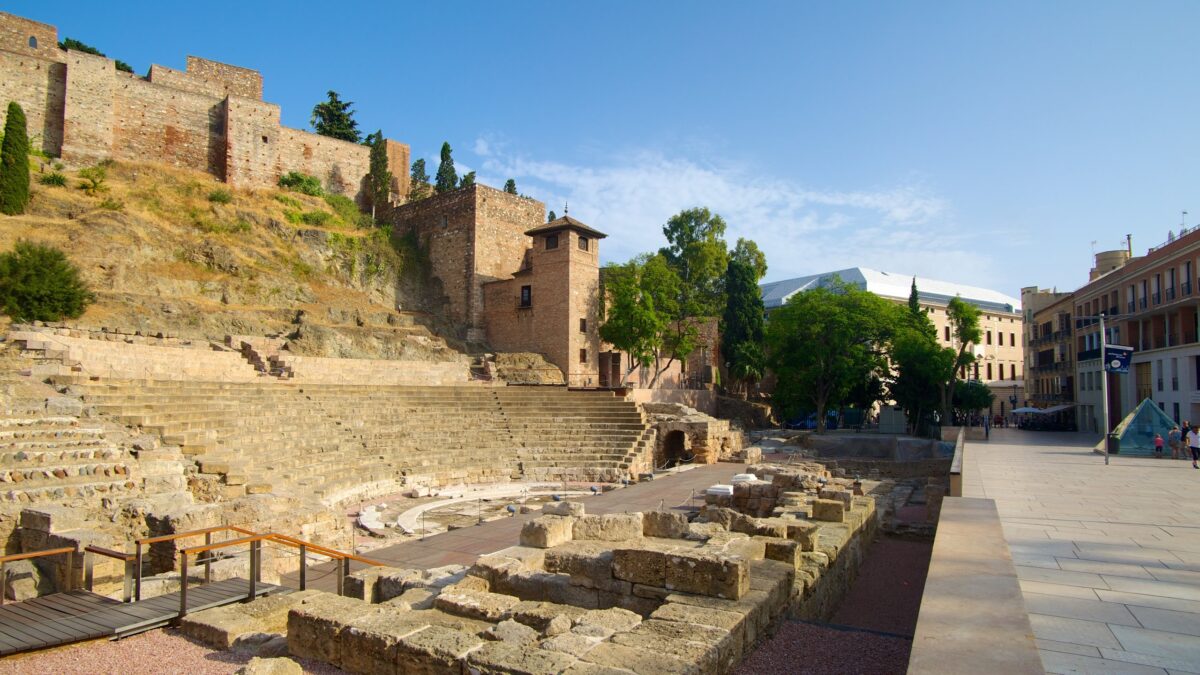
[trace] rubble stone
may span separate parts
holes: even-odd
[[[578,540],[616,541],[624,541],[643,538],[643,513],[636,513],[622,514],[618,513],[586,516],[579,518],[574,524],[573,537]]]
[[[522,546],[542,548],[550,548],[572,540],[574,519],[570,517],[554,516],[541,516],[524,524],[521,531],[520,540]]]

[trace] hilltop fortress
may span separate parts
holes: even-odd
[[[369,147],[281,126],[279,106],[262,100],[262,75],[256,71],[188,55],[185,72],[154,64],[145,77],[117,70],[113,59],[59,48],[56,27],[0,12],[0,99],[19,102],[26,112],[32,147],[76,167],[106,159],[155,161],[211,174],[237,188],[271,187],[289,170],[317,176],[329,191],[359,199],[369,167]],[[387,151],[395,194],[408,194],[409,146],[388,139]]]

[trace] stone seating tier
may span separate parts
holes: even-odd
[[[636,404],[616,398],[609,392],[570,391],[563,387],[523,388],[464,386],[445,387],[277,382],[129,381],[68,377],[55,380],[74,384],[84,395],[85,403],[105,415],[158,435],[198,461],[201,473],[219,476],[232,494],[243,484],[267,484],[274,490],[298,489],[327,498],[353,496],[355,484],[392,483],[430,485],[491,482],[520,478],[523,470],[532,477],[613,480],[629,476],[639,457],[651,452],[646,423]]]
[[[69,502],[75,499],[134,492],[141,486],[135,460],[125,450],[105,439],[103,428],[81,424],[77,418],[66,416],[42,416],[38,417],[11,417],[0,419],[0,502],[12,503]]]

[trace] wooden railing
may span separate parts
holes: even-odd
[[[141,601],[141,595],[143,560],[143,546],[197,536],[205,536],[205,546],[213,544],[212,537],[214,533],[230,531],[246,535],[255,535],[256,533],[250,530],[235,526],[217,526],[213,527],[173,534],[139,539],[135,540],[134,581],[134,601]],[[210,557],[204,561],[205,569],[205,583],[211,582],[211,564],[214,558]],[[186,576],[182,585],[186,586]]]
[[[74,556],[76,552],[75,547],[63,547],[34,552],[0,556],[0,605],[4,604],[7,593],[7,577],[5,567],[5,563],[47,556],[65,554],[67,558],[67,562],[65,578],[66,590],[71,590],[72,582],[72,572],[74,565]]]

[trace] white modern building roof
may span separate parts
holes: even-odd
[[[836,275],[844,282],[883,297],[906,301],[910,294],[914,276],[880,271],[862,267],[855,267],[847,269],[762,284],[760,288],[765,308],[770,309],[782,306],[794,294],[829,284]],[[1020,300],[995,291],[956,283],[916,277],[919,297],[923,303],[944,305],[957,296],[983,310],[1013,312],[1020,312]]]

